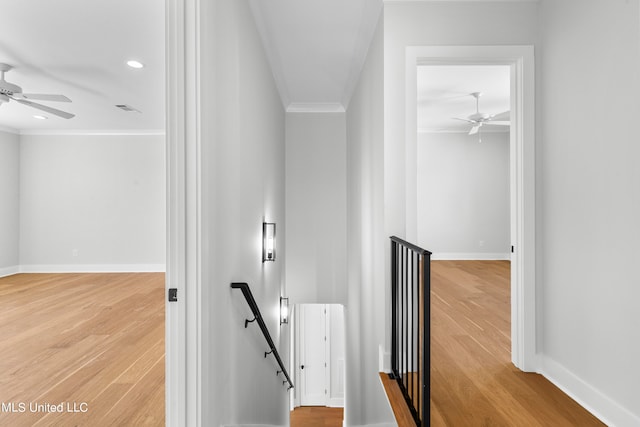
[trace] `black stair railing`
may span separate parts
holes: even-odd
[[[245,318],[245,328],[252,322],[257,321],[258,324],[265,338],[270,349],[269,351],[264,353],[265,358],[272,353],[279,366],[280,370],[277,370],[276,375],[283,374],[285,378],[282,385],[289,383],[288,389],[294,388],[294,386],[276,348],[255,300],[248,284],[239,282],[231,283],[231,288],[241,290],[253,314],[254,318],[251,320]]]
[[[391,239],[391,277],[392,323],[391,364],[393,378],[397,381],[414,418],[417,426],[428,426],[430,422],[430,406],[429,402],[430,390],[430,252],[394,236]]]

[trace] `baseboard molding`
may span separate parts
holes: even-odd
[[[344,408],[344,398],[329,398],[327,404],[328,407],[337,408]]]
[[[432,260],[511,260],[510,253],[434,253],[430,256]]]
[[[87,264],[65,265],[20,265],[20,272],[25,273],[94,273],[139,272],[165,272],[166,268],[165,264]]]
[[[0,268],[0,277],[4,277],[9,276],[20,273],[20,267],[18,266],[9,266],[11,267],[6,267]]]
[[[640,425],[640,416],[634,414],[614,401],[596,388],[589,384],[560,364],[545,356],[541,356],[541,369],[540,373],[583,407],[608,426],[613,427],[632,427]]]
[[[274,425],[258,424],[235,424],[231,425],[223,424],[225,425],[220,425],[220,427],[281,427],[279,426]]]

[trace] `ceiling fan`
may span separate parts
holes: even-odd
[[[30,101],[35,100],[61,102],[71,102],[70,99],[63,95],[41,94],[30,94],[22,93],[22,88],[5,80],[5,73],[14,67],[11,66],[0,62],[0,105],[13,100],[17,102],[49,113],[67,119],[73,118],[76,115],[47,106]]]
[[[473,125],[468,134],[471,135],[478,133],[480,129],[483,125],[494,125],[509,126],[510,122],[509,118],[510,112],[508,111],[492,115],[480,112],[479,109],[479,99],[482,95],[482,92],[474,92],[470,94],[476,99],[476,112],[466,118],[455,118],[453,119],[465,121]]]

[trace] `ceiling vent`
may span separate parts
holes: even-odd
[[[141,113],[140,111],[128,105],[124,104],[118,104],[120,105],[116,105],[116,107],[124,111],[129,112],[134,112]]]

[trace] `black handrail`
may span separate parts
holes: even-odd
[[[417,426],[430,426],[430,406],[429,401],[430,385],[430,262],[431,252],[392,235],[391,239],[391,292],[392,308],[391,365],[393,376],[398,383],[413,416]]]
[[[281,372],[285,376],[286,381],[283,381],[283,385],[287,382],[289,383],[288,390],[294,387],[294,385],[290,378],[275,346],[261,314],[258,306],[247,283],[239,282],[231,283],[231,288],[241,290],[255,318],[251,320],[245,319],[245,329],[250,322],[257,321],[264,336],[270,348],[270,352],[265,352],[265,359],[268,354],[273,354],[280,368],[277,372],[278,376]]]

